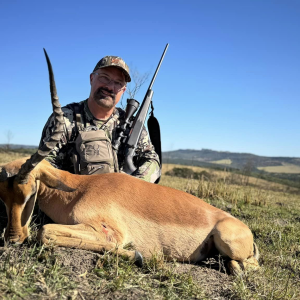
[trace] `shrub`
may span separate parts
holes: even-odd
[[[211,180],[212,176],[209,172],[206,171],[196,172],[189,168],[174,168],[171,170],[166,172],[165,174],[171,176],[179,177],[184,178],[190,178],[200,180],[198,179],[207,180]]]

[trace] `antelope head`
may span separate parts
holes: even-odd
[[[53,149],[59,141],[63,132],[64,120],[63,115],[57,94],[55,82],[51,63],[45,49],[44,50],[48,67],[49,73],[51,97],[54,119],[55,117],[55,128],[50,139],[46,142],[27,160],[20,159],[7,164],[0,168],[0,199],[5,203],[8,219],[8,223],[5,232],[5,241],[17,243],[22,243],[29,235],[28,227],[36,199],[38,193],[41,173],[39,169],[43,167],[38,165]],[[49,173],[48,183],[54,187],[58,184],[50,183],[56,180]]]

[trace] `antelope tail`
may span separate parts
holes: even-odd
[[[258,261],[259,259],[259,255],[260,257],[258,248],[256,244],[256,243],[253,243],[254,253],[253,257]]]

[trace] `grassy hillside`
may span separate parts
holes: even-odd
[[[209,175],[204,175],[204,180],[207,180],[206,176],[210,181],[214,181],[223,182],[230,185],[235,184],[241,186],[250,186],[256,188],[267,190],[286,192],[296,193],[300,193],[300,187],[294,187],[284,184],[252,176],[247,176],[242,173],[237,173],[223,169],[223,170],[207,168],[192,166],[181,165],[171,164],[163,164],[162,171],[163,176],[168,173],[175,168],[179,168],[182,169],[187,168],[191,170],[196,173],[202,173],[204,172]],[[193,178],[192,174],[186,177],[188,180]]]
[[[197,150],[180,150],[165,152],[163,154],[163,161],[169,163],[174,163],[183,164],[182,160],[190,161],[189,162],[190,165],[202,163],[219,165],[241,170],[247,165],[251,167],[253,171],[257,171],[260,168],[268,167],[289,166],[293,168],[291,173],[295,173],[295,169],[300,173],[300,158],[294,157],[272,157],[260,156],[247,153],[235,153],[223,151],[216,151],[207,149]],[[294,168],[298,166],[298,169]]]
[[[260,170],[254,171],[256,170],[246,164],[242,169],[233,168],[229,165],[223,165],[210,163],[199,161],[183,159],[171,159],[169,158],[162,161],[167,163],[165,164],[170,164],[190,166],[194,166],[211,169],[212,170],[226,170],[234,174],[244,175],[248,175],[252,177],[263,179],[268,181],[273,182],[284,184],[289,186],[294,187],[300,188],[300,174],[296,173],[271,173]]]
[[[273,173],[279,173],[296,174],[300,174],[300,166],[291,164],[283,163],[282,165],[278,166],[259,167],[257,168],[260,170],[262,170],[266,172]]]

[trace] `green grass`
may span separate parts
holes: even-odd
[[[76,287],[76,283],[70,280],[69,279],[70,270],[64,269],[58,264],[55,252],[50,249],[46,249],[33,243],[32,245],[25,245],[21,247],[13,246],[2,249],[0,265],[0,291],[1,299],[33,299],[41,294],[58,299],[63,297],[63,296],[72,294]]]
[[[98,278],[102,279],[102,291],[114,291],[135,288],[142,290],[142,294],[140,296],[152,299],[156,297],[167,299],[206,299],[205,294],[200,287],[193,282],[191,275],[187,273],[183,274],[177,274],[174,270],[176,264],[166,264],[161,256],[155,255],[150,259],[146,261],[142,269],[139,269],[125,259],[114,255],[105,254],[100,257],[97,263],[97,266],[94,271]]]
[[[44,298],[57,299],[75,299],[78,295],[85,299],[93,299],[101,295],[105,298],[110,295],[131,295],[137,299],[208,299],[203,291],[192,279],[190,273],[178,274],[174,271],[175,264],[165,264],[162,258],[153,255],[152,259],[147,260],[142,268],[138,268],[126,259],[109,253],[99,254],[94,270],[80,274],[73,274],[70,268],[65,268],[61,264],[55,247],[43,247],[34,243],[21,246],[22,247],[11,246],[2,250],[0,265],[0,299],[40,299]]]

